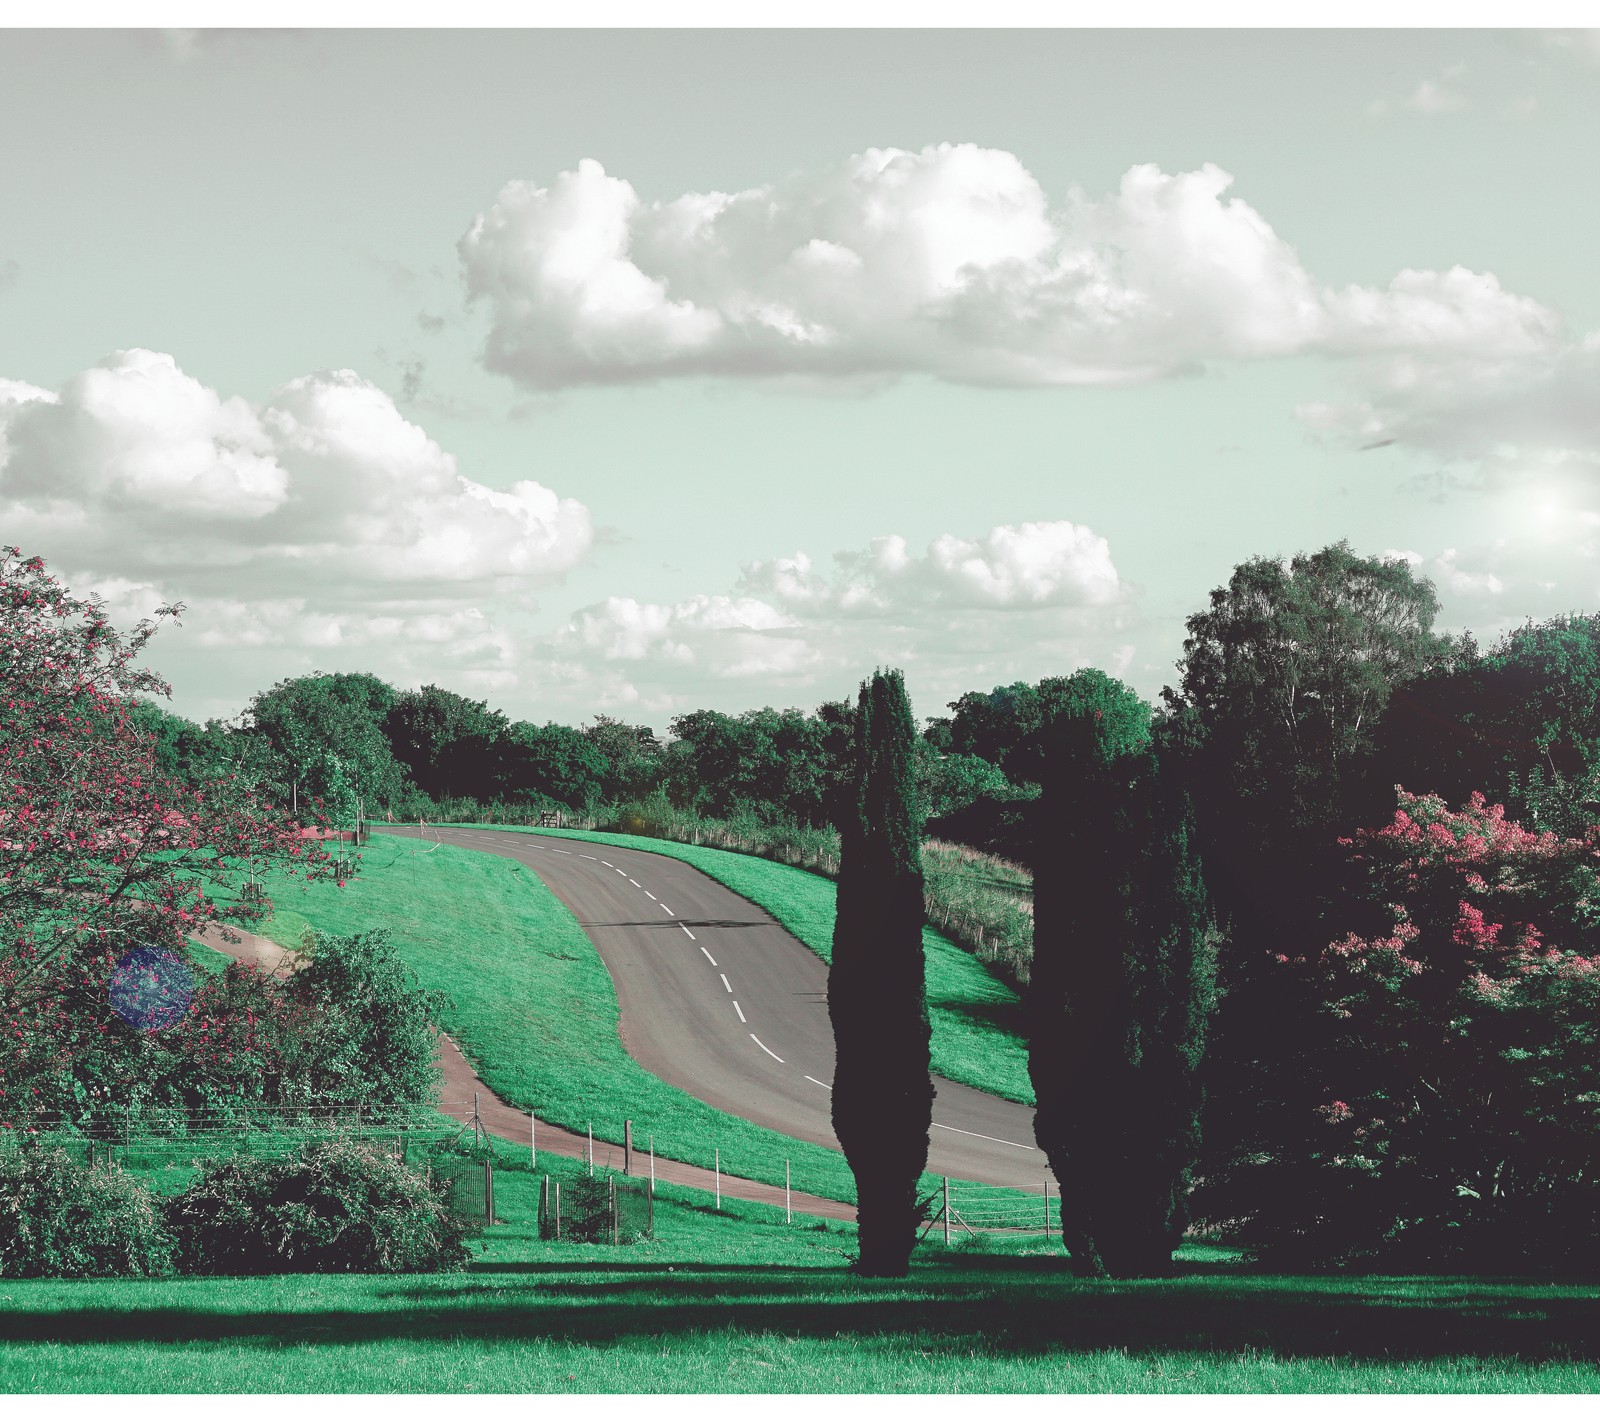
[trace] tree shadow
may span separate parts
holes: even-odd
[[[1260,1349],[1284,1357],[1413,1362],[1442,1357],[1532,1361],[1600,1361],[1600,1289],[1542,1287],[1529,1281],[1283,1278],[1214,1272],[1156,1281],[1097,1283],[1071,1279],[1056,1260],[949,1259],[916,1267],[909,1281],[859,1280],[838,1269],[755,1265],[541,1264],[494,1270],[495,1283],[445,1276],[381,1284],[369,1296],[373,1305],[217,1312],[197,1307],[13,1309],[0,1313],[0,1341],[232,1342],[258,1346],[403,1340],[550,1338],[589,1344],[730,1330],[816,1339],[900,1334],[978,1348],[989,1356],[1020,1357],[1070,1350],[1174,1351],[1231,1354]]]

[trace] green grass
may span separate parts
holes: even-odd
[[[944,1077],[1026,1105],[1034,1103],[1017,993],[985,968],[975,957],[932,928],[923,929],[934,1072]],[[572,838],[659,854],[686,862],[765,910],[825,962],[830,962],[837,889],[833,881],[808,871],[754,856],[649,837],[589,831],[539,830],[483,825],[554,837]]]
[[[506,858],[446,845],[423,852],[417,841],[379,834],[365,847],[361,871],[341,889],[330,883],[268,880],[275,907],[266,936],[297,943],[304,924],[334,935],[384,928],[422,984],[450,997],[442,1022],[489,1086],[506,1100],[551,1122],[582,1132],[592,1120],[597,1141],[612,1147],[622,1140],[623,1121],[631,1119],[640,1146],[653,1134],[660,1155],[710,1168],[717,1149],[727,1174],[782,1184],[785,1158],[791,1160],[794,1189],[853,1202],[855,1182],[841,1153],[767,1129],[715,1109],[648,1073],[628,1056],[619,1039],[617,997],[604,963],[572,915],[530,870]]]
[[[1110,1284],[1074,1280],[1038,1239],[972,1250],[922,1246],[907,1281],[856,1280],[840,1267],[854,1240],[850,1226],[785,1226],[777,1212],[753,1204],[714,1214],[704,1196],[662,1187],[655,1240],[623,1248],[540,1242],[536,1236],[536,1176],[499,1169],[495,1194],[503,1223],[484,1232],[467,1272],[426,1276],[318,1276],[140,1281],[0,1281],[0,1392],[45,1392],[1075,1392],[1589,1392],[1600,1390],[1600,1289],[1499,1280],[1279,1277],[1254,1274],[1203,1249],[1189,1249],[1177,1279]],[[571,1179],[577,1162],[553,1162],[555,1174]]]

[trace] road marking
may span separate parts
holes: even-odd
[[[804,1079],[812,1082],[831,1092],[833,1088],[828,1084],[822,1082],[816,1078],[806,1075]]]
[[[642,887],[637,881],[629,877],[629,882],[635,887]]]
[[[580,854],[576,857],[580,857],[593,861],[597,858],[594,856],[584,854]]]
[[[616,867],[611,865],[609,861],[597,861],[608,867]]]
[[[705,947],[704,945],[700,945],[701,951],[711,963],[713,967],[718,967],[716,961]]]
[[[754,1034],[750,1034],[751,1038],[761,1049],[778,1062],[783,1063],[783,1059],[779,1057],[767,1047]]]
[[[656,896],[652,893],[650,891],[646,890],[647,897],[649,897],[654,901],[656,901]]]
[[[726,990],[730,993],[732,992],[731,984],[729,982],[725,974],[719,974],[724,984]]]
[[[735,1000],[733,1004],[741,1022],[742,1023],[748,1022],[737,1000]]]
[[[572,852],[557,849],[553,849],[552,852],[569,856],[570,857],[572,856]]]
[[[1035,1147],[956,1128],[944,1125],[942,1123],[932,1122],[933,1127],[1014,1147],[1032,1151]]]
[[[694,941],[698,941],[690,929],[685,925],[679,925],[685,933]]]
[[[669,914],[669,916],[673,914],[670,908],[663,903],[659,904],[663,909],[663,911]]]

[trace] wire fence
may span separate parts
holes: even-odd
[[[1061,1238],[1060,1197],[1046,1178],[1039,1187],[1001,1187],[953,1181],[944,1176],[941,1187],[923,1201],[925,1221],[919,1237],[925,1239],[937,1233],[945,1245],[991,1232],[1034,1233]]]

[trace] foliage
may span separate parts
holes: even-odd
[[[1201,1060],[1214,992],[1216,943],[1197,857],[1192,810],[1170,767],[1148,745],[1134,748],[1100,717],[1080,713],[1057,724],[1050,747],[1038,845],[1036,953],[1029,994],[1030,1068],[1038,1103],[1034,1130],[1062,1186],[1064,1238],[1079,1274],[1124,1277],[1167,1272],[1185,1226],[1189,1175],[1198,1147]]]
[[[485,796],[494,793],[499,783],[500,746],[510,724],[502,713],[489,710],[485,702],[474,701],[432,684],[415,691],[404,691],[395,696],[382,721],[382,730],[397,761],[405,767],[413,783],[428,796],[452,795]]]
[[[318,936],[309,964],[294,975],[288,989],[293,998],[307,1006],[318,1038],[314,1055],[321,1095],[331,1100],[378,1103],[413,1103],[428,1099],[439,1084],[439,1071],[435,1062],[437,1023],[449,1004],[444,993],[423,989],[395,948],[388,932],[380,929],[344,936]]]
[[[907,1273],[918,1226],[917,1185],[927,1160],[933,1093],[930,1071],[930,1029],[922,945],[923,889],[920,860],[923,818],[915,787],[915,729],[900,672],[878,673],[861,687],[854,728],[855,813],[843,819],[838,902],[828,983],[828,1005],[836,1052],[832,1099],[833,1126],[857,1182],[861,1274],[902,1278]]]
[[[77,1278],[160,1275],[169,1271],[173,1244],[165,1229],[156,1197],[132,1176],[112,1167],[88,1169],[59,1148],[43,1147],[23,1142],[8,1152],[0,1152],[0,1278],[41,1277]]]
[[[501,750],[501,778],[506,791],[521,798],[536,797],[562,804],[569,810],[585,811],[594,807],[602,797],[610,763],[591,737],[576,729],[553,722],[540,726],[518,721],[509,728]]]
[[[462,1233],[441,1193],[390,1153],[369,1143],[336,1139],[307,1143],[292,1157],[268,1160],[239,1157],[212,1163],[184,1193],[168,1201],[166,1215],[183,1273],[254,1274],[325,1272],[420,1272],[460,1268],[467,1256]]]
[[[947,754],[975,756],[1000,769],[1011,784],[1038,783],[1043,778],[1047,729],[1060,718],[1098,711],[1117,744],[1131,747],[1148,738],[1151,708],[1125,686],[1098,669],[1086,668],[1067,677],[1051,677],[1034,684],[1019,682],[984,693],[968,692],[949,705],[954,716],[930,720],[925,736],[929,743]]]
[[[266,740],[274,756],[277,794],[284,800],[320,802],[337,824],[351,824],[362,807],[369,816],[401,797],[405,775],[393,753],[383,723],[398,699],[394,688],[369,673],[318,673],[284,680],[253,697],[244,716],[249,733]]]
[[[111,628],[100,599],[72,597],[45,571],[43,562],[0,550],[0,705],[5,715],[5,743],[0,748],[0,1007],[16,1032],[19,1014],[74,1012],[103,991],[116,955],[135,946],[176,947],[190,931],[218,913],[205,888],[229,890],[265,862],[291,866],[311,879],[333,873],[326,857],[261,796],[229,779],[187,787],[156,770],[154,744],[135,716],[136,694],[168,694],[164,682],[134,664],[158,625],[145,620],[126,638]],[[242,923],[265,917],[270,904],[243,900],[228,911]]]
[[[1246,1217],[1238,1237],[1261,1249],[1313,1259],[1458,1264],[1480,1269],[1600,1267],[1600,1195],[1594,1184],[1600,1144],[1600,883],[1595,867],[1600,831],[1573,840],[1522,828],[1477,793],[1455,811],[1438,797],[1402,794],[1392,822],[1345,840],[1371,887],[1373,920],[1302,959],[1280,961],[1280,973],[1305,979],[1321,1007],[1326,1027],[1298,1109],[1271,1148],[1237,1163],[1212,1191],[1215,1212]]]

